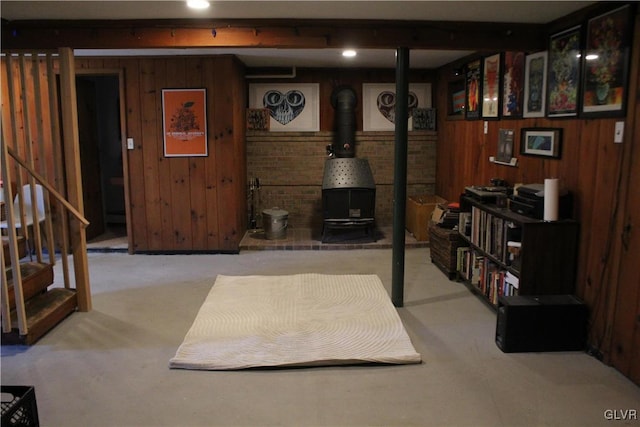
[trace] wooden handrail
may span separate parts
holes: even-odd
[[[7,146],[9,155],[23,167],[51,194],[70,211],[77,220],[86,228],[91,223],[72,205],[52,186],[46,181],[46,179],[34,170],[23,160],[19,156],[11,147]]]

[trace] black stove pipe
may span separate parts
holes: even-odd
[[[354,90],[350,87],[346,86],[335,88],[331,96],[331,104],[336,111],[334,139],[332,146],[333,155],[338,158],[350,158],[355,157],[355,131],[356,127],[355,114],[355,107],[357,103],[357,96]]]

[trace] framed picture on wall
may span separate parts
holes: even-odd
[[[414,130],[425,130],[436,131],[436,108],[416,108],[413,113],[413,124]]]
[[[319,84],[307,83],[284,84],[277,83],[249,84],[249,108],[256,109],[268,109],[270,118],[269,129],[273,131],[305,131],[314,132],[319,131],[320,122],[319,95]]]
[[[395,131],[395,124],[396,88],[394,83],[363,83],[363,131]],[[408,104],[409,130],[413,130],[413,113],[416,108],[431,108],[432,104],[431,84],[427,83],[409,83]]]
[[[521,131],[521,138],[520,153],[524,155],[555,158],[559,159],[561,156],[562,132],[562,128],[523,128]]]
[[[581,115],[585,117],[623,116],[626,112],[627,87],[631,40],[632,15],[630,11],[630,4],[590,19],[587,24],[585,57],[583,71],[582,109]]]
[[[454,118],[464,118],[465,106],[465,84],[464,80],[457,80],[448,83],[447,103],[448,109],[447,113],[449,119]]]
[[[495,157],[495,161],[502,163],[511,163],[511,159],[513,158],[513,151],[514,133],[515,133],[513,129],[499,129],[498,151]]]
[[[500,94],[500,77],[501,69],[500,54],[496,54],[483,59],[483,70],[482,105],[482,118],[499,118]]]
[[[466,71],[466,87],[465,118],[470,120],[479,119],[480,117],[480,112],[481,104],[480,102],[482,94],[482,73],[482,63],[480,58],[467,64]]]
[[[258,109],[248,108],[246,112],[246,122],[247,130],[251,130],[268,131],[270,127],[270,110],[265,108]]]
[[[546,110],[547,61],[548,53],[545,51],[532,54],[526,56],[525,61],[524,101],[523,106],[523,117],[527,118],[540,117],[544,117]]]
[[[164,157],[208,156],[206,101],[206,89],[162,89],[163,133]]]
[[[523,114],[524,88],[525,52],[508,51],[503,54],[502,81],[502,118],[520,118]]]
[[[548,77],[547,100],[547,117],[566,117],[577,116],[579,95],[578,97],[580,74],[581,38],[580,34],[581,26],[576,26],[562,32],[554,34],[550,38],[548,54]]]

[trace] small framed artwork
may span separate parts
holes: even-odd
[[[270,128],[270,110],[263,108],[248,108],[246,114],[246,120],[247,130],[253,130],[268,131]]]
[[[396,88],[395,83],[363,83],[363,131],[395,131],[395,124]],[[432,104],[431,84],[427,83],[409,83],[408,101],[409,131],[413,128],[413,115],[416,108],[431,108]]]
[[[545,51],[532,54],[526,56],[525,61],[524,103],[523,104],[523,117],[528,118],[541,117],[545,117],[547,81],[547,61],[548,53]]]
[[[319,131],[320,112],[319,105],[319,84],[291,83],[293,84],[266,83],[268,84],[249,84],[249,108],[268,109],[270,118],[269,129],[273,131],[305,131],[314,132]]]
[[[524,88],[525,56],[525,52],[506,51],[503,56],[502,79],[502,118],[521,118],[523,114]]]
[[[436,131],[436,108],[416,108],[413,113],[413,126],[414,130],[425,130]]]
[[[604,117],[623,116],[626,112],[627,86],[631,41],[632,16],[630,12],[631,6],[627,5],[590,19],[587,24],[585,57],[583,71],[582,109],[581,115],[585,117]]]
[[[449,119],[460,118],[464,118],[465,104],[465,84],[464,80],[457,80],[448,83],[448,109],[447,113]]]
[[[163,133],[164,157],[179,157],[208,156],[207,131],[206,100],[206,89],[162,89]]]
[[[482,63],[480,59],[477,59],[467,64],[466,71],[466,85],[465,118],[470,120],[479,119],[480,117],[480,111],[481,105],[480,101],[482,93],[481,81],[482,77],[481,70],[482,72]]]
[[[546,157],[559,159],[561,156],[562,132],[562,128],[523,128],[521,131],[521,138],[520,153],[524,155]]]
[[[515,130],[511,129],[499,129],[498,151],[495,160],[502,163],[510,163],[513,156],[513,147]]]
[[[547,117],[567,117],[576,116],[578,111],[580,68],[580,60],[581,52],[580,48],[581,38],[580,33],[582,27],[578,26],[550,36],[548,60]]]
[[[500,58],[500,54],[496,54],[483,59],[483,71],[482,106],[482,118],[499,118],[500,100],[500,72],[501,65]]]

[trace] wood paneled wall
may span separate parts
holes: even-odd
[[[640,383],[640,337],[640,273],[637,267],[624,268],[624,286],[618,281],[623,279],[618,274],[622,260],[628,262],[630,258],[619,249],[624,226],[621,217],[628,221],[638,216],[627,207],[638,203],[637,182],[630,182],[629,194],[635,193],[635,201],[626,202],[627,183],[632,175],[637,177],[640,137],[638,130],[638,111],[640,107],[640,78],[638,74],[640,29],[636,18],[633,56],[631,60],[635,74],[631,73],[627,118],[585,119],[578,118],[502,120],[488,121],[488,134],[483,134],[483,121],[449,120],[441,114],[438,121],[439,129],[438,139],[436,193],[453,200],[469,185],[489,185],[490,178],[499,177],[510,183],[541,183],[545,178],[556,177],[574,194],[574,216],[580,223],[579,259],[577,269],[576,294],[584,300],[590,309],[589,344],[607,361],[611,361],[613,352],[620,361],[615,365],[627,375],[635,368],[635,381]],[[562,156],[560,160],[520,156],[520,130],[526,127],[555,127],[563,129]],[[502,128],[513,129],[516,133],[514,151],[518,161],[517,168],[489,163],[489,157],[497,154],[498,131]],[[626,337],[612,347],[611,338],[614,314],[618,308],[614,296],[623,290],[632,299],[627,305],[626,323],[615,325],[617,330],[634,331],[617,335]],[[453,70],[462,64],[451,64],[439,70],[437,87],[438,112],[448,111],[446,103],[448,82],[452,80]],[[625,121],[625,136],[623,144],[613,144],[615,121]],[[628,237],[636,245],[639,238],[636,221],[634,232]]]
[[[621,208],[617,210],[617,220],[613,235],[611,274],[608,279],[617,286],[614,292],[598,304],[607,309],[606,321],[601,322],[608,340],[605,348],[607,358],[615,367],[638,384],[640,384],[640,274],[637,266],[640,252],[640,192],[637,187],[640,182],[640,15],[636,15],[635,31],[632,60],[630,90],[631,100],[635,94],[635,102],[631,102],[626,124],[627,137],[625,141],[624,158],[621,170],[621,182],[619,194]]]
[[[135,149],[126,151],[128,158],[128,181],[130,193],[131,228],[134,252],[152,252],[237,251],[246,227],[246,191],[245,124],[246,90],[243,65],[232,56],[208,57],[77,59],[77,69],[124,69],[126,101],[126,136],[134,139]],[[163,157],[162,88],[207,88],[208,157]]]

